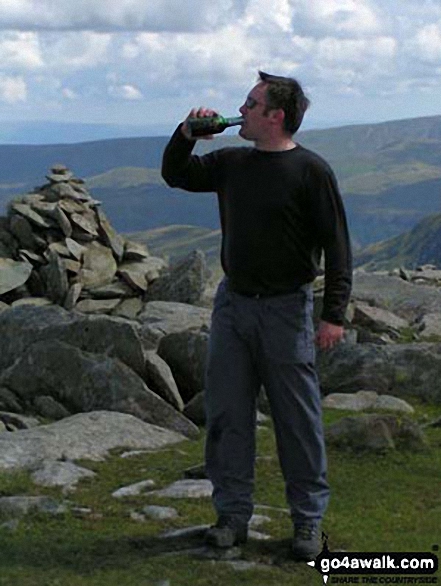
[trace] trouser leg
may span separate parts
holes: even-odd
[[[262,374],[274,422],[278,453],[286,487],[286,495],[294,522],[319,522],[323,516],[329,500],[329,487],[326,477],[327,465],[323,430],[320,393],[318,380],[314,365],[314,349],[310,291],[306,296],[301,294],[293,296],[286,304],[276,300],[266,306],[263,350],[264,356]]]
[[[241,310],[233,304],[228,292],[224,291],[216,296],[210,336],[206,383],[207,436],[205,453],[207,474],[213,484],[213,503],[218,516],[225,516],[233,519],[240,524],[249,522],[253,510],[252,497],[254,481],[256,398],[260,385],[247,340],[239,334],[236,321]]]

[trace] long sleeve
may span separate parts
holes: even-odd
[[[181,132],[181,125],[179,125],[172,136],[164,151],[162,163],[162,176],[170,187],[178,187],[185,190],[195,192],[209,192],[216,191],[217,181],[217,153],[210,153],[203,156],[192,155],[192,151],[195,145],[195,141],[187,140]]]
[[[322,320],[339,325],[343,325],[344,315],[349,301],[352,282],[352,256],[348,229],[345,211],[336,178],[330,168],[322,169],[315,168],[310,175],[310,191],[313,214],[313,222],[320,245],[324,251],[325,261],[325,287]]]

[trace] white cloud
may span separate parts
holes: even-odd
[[[136,87],[132,85],[128,84],[123,84],[119,85],[111,85],[108,89],[109,95],[126,100],[139,100],[143,99],[143,95],[141,91]]]
[[[75,100],[79,98],[78,94],[76,92],[69,88],[63,88],[62,91],[62,95],[65,99],[70,100]]]
[[[44,54],[48,67],[57,69],[60,73],[67,70],[76,70],[87,69],[95,67],[106,62],[108,58],[108,52],[112,43],[112,35],[101,33],[88,32],[74,33],[61,33],[45,35],[43,45]]]
[[[411,44],[417,55],[424,60],[435,63],[439,65],[441,61],[441,21],[438,23],[430,24],[420,29],[416,34]]]
[[[213,34],[203,33],[189,35],[181,34],[169,34],[141,33],[133,41],[122,48],[123,55],[127,58],[133,58],[137,56],[141,64],[140,75],[144,75],[146,79],[161,85],[168,85],[183,81],[191,85],[195,82],[200,86],[205,82],[218,84],[243,82],[254,69],[254,64],[259,57],[259,46],[246,33],[240,26],[227,26]]]
[[[74,2],[65,0],[3,0],[0,4],[0,28],[22,30],[85,30],[118,31],[184,31],[213,30],[240,15],[246,0],[225,0],[213,3],[202,0],[189,0],[180,4],[174,0],[121,0],[114,2],[107,0],[78,0]]]
[[[159,104],[162,112],[173,103],[173,109],[206,103],[223,111],[237,107],[256,78],[258,69],[298,78],[308,90],[314,105],[316,96],[354,96],[372,101],[374,95],[404,96],[408,93],[422,92],[424,88],[440,88],[441,48],[441,0],[314,0],[227,0],[212,3],[205,0],[186,0],[180,3],[175,0],[75,0],[0,0],[0,59],[1,99],[14,103],[25,100],[29,112],[52,102],[72,112],[76,107],[82,116],[94,109],[117,119],[120,112],[128,112],[132,118],[146,106],[154,112]]]
[[[43,62],[38,35],[35,33],[26,32],[12,33],[0,33],[0,64],[3,69],[7,69],[12,68],[28,70],[37,69],[43,66]]]
[[[1,100],[7,103],[13,104],[17,102],[22,102],[26,101],[27,97],[27,88],[25,80],[21,77],[14,77],[0,76],[0,100]]]
[[[352,36],[380,34],[383,28],[378,9],[373,1],[365,0],[291,0],[293,8],[293,29],[298,34],[306,33],[319,37],[324,35],[345,36]]]

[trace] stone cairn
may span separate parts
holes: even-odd
[[[74,177],[73,173],[63,165],[55,165],[47,177],[49,182],[29,193],[9,202],[7,217],[0,217],[0,307],[29,303],[36,305],[57,304],[69,310],[74,309],[87,313],[110,313],[133,318],[141,310],[144,296],[150,284],[158,278],[167,265],[163,259],[151,256],[145,246],[125,239],[113,229],[100,206],[100,202],[90,195],[83,180]]]

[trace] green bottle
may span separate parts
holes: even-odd
[[[204,136],[214,134],[222,133],[226,128],[237,125],[241,125],[244,120],[242,116],[227,118],[219,115],[214,117],[188,118],[187,123],[191,136],[194,137]]]

